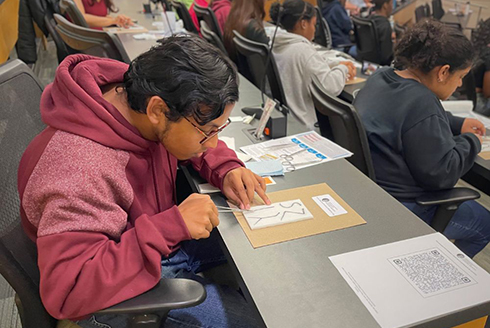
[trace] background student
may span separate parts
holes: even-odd
[[[353,28],[351,20],[345,9],[345,0],[324,0],[323,5],[322,11],[322,15],[328,23],[331,32],[332,38],[332,45],[335,49],[340,45],[351,44],[350,35]]]
[[[454,117],[443,109],[440,100],[446,100],[462,83],[462,79],[470,70],[473,63],[474,55],[472,44],[461,32],[436,21],[424,21],[405,33],[397,46],[395,53],[397,67],[405,69],[382,68],[369,78],[364,88],[358,93],[354,104],[360,115],[368,137],[376,176],[377,183],[389,193],[422,219],[429,224],[433,219],[437,206],[418,206],[414,200],[425,193],[452,188],[456,183],[472,166],[481,148],[481,136],[485,134],[485,128],[482,123],[474,119]],[[474,256],[487,245],[490,239],[490,212],[474,201],[468,201],[463,203],[455,213],[444,232],[449,239],[455,239],[458,247],[470,257]]]
[[[478,28],[474,33],[474,46],[478,56],[478,60],[473,69],[477,95],[477,102],[475,110],[483,115],[490,116],[490,42],[490,19],[487,19],[479,24]]]
[[[393,0],[371,0],[374,5],[372,14],[370,15],[370,19],[374,21],[374,22],[378,37],[378,48],[380,53],[379,64],[384,65],[390,65],[393,59],[393,40],[394,36],[389,19],[391,15],[393,8]]]
[[[312,128],[317,119],[313,102],[309,89],[313,76],[317,76],[327,90],[337,96],[343,89],[348,78],[353,78],[356,74],[356,70],[352,62],[329,63],[315,48],[311,41],[314,39],[317,17],[313,6],[302,0],[286,0],[282,6],[283,10],[280,22],[280,26],[286,30],[277,33],[273,48],[273,54],[279,70],[287,102],[294,116],[301,122]],[[275,2],[271,7],[270,15],[275,24],[278,19],[280,4]]]
[[[211,0],[210,5],[210,6],[214,13],[217,19],[217,20],[222,32],[223,33],[228,16],[231,9],[232,4],[230,0]]]
[[[82,14],[86,21],[89,26],[90,27],[101,30],[103,26],[104,27],[115,25],[122,27],[127,28],[134,25],[130,17],[120,14],[115,17],[108,14],[118,12],[118,10],[113,3],[112,0],[74,0],[76,5]]]

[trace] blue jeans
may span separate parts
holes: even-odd
[[[472,258],[484,248],[490,242],[490,212],[473,200],[462,203],[454,215],[444,231],[444,235],[449,239],[455,239],[455,245],[460,249],[468,256]],[[401,203],[429,225],[431,223],[436,211],[437,206],[421,206],[413,202],[403,202]]]
[[[204,302],[194,307],[173,310],[169,312],[167,319],[161,327],[170,328],[180,328],[184,327],[193,328],[248,328],[259,327],[251,308],[239,292],[231,288],[214,284],[196,274],[216,266],[227,263],[217,241],[217,234],[214,230],[210,238],[202,240],[192,240],[181,243],[181,248],[166,259],[162,259],[162,278],[188,278],[198,281],[203,284],[207,292],[207,296]],[[88,319],[76,323],[84,328],[128,328],[128,316],[116,315],[101,315],[97,314]]]

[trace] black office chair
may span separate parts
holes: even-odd
[[[357,47],[358,59],[380,64],[380,58],[381,56],[379,46],[379,39],[376,28],[374,23],[371,19],[367,18],[362,18],[354,16],[350,18],[353,20],[354,29],[354,33],[356,41]]]
[[[426,2],[425,9],[425,17],[429,18],[432,17],[431,10],[431,8],[429,4],[427,3]]]
[[[45,13],[44,20],[47,29],[49,34],[54,42],[57,50],[57,55],[58,63],[61,63],[66,56],[78,52],[68,47],[59,34],[56,29],[56,25],[57,25],[52,12],[51,9],[47,8]]]
[[[56,320],[49,315],[42,304],[39,293],[39,271],[37,265],[37,253],[36,246],[23,231],[20,219],[20,204],[17,189],[17,170],[20,159],[29,142],[45,128],[40,116],[39,106],[42,89],[41,84],[28,67],[20,60],[12,60],[0,66],[0,121],[4,124],[0,134],[0,150],[2,157],[0,164],[1,201],[0,208],[0,272],[16,292],[15,299],[23,328],[56,328]],[[102,313],[125,314],[133,315],[131,322],[132,328],[159,328],[161,322],[165,320],[168,311],[172,309],[194,306],[201,303],[206,298],[206,292],[203,286],[196,281],[184,279],[164,279],[151,291],[102,311]]]
[[[396,40],[400,40],[404,33],[406,32],[407,28],[407,27],[400,25],[397,23],[395,23],[394,28],[395,33],[396,37]]]
[[[222,41],[223,37],[222,32],[216,17],[213,10],[209,7],[204,7],[200,6],[196,3],[194,3],[194,10],[196,14],[198,20],[200,25],[200,21],[205,21],[209,29],[215,33]]]
[[[223,54],[227,55],[227,52],[220,38],[208,27],[207,23],[203,20],[201,20],[200,25],[200,29],[202,37],[207,41],[212,44],[223,52]]]
[[[375,174],[370,152],[369,145],[365,131],[358,114],[352,105],[328,93],[318,78],[314,75],[310,89],[314,104],[317,112],[317,116],[322,115],[328,117],[329,126],[323,126],[322,121],[319,117],[320,129],[331,131],[331,140],[352,152],[354,155],[347,159],[362,172],[375,182]]]
[[[129,64],[131,61],[120,41],[114,34],[103,31],[96,30],[79,26],[69,22],[69,21],[59,14],[54,14],[54,18],[57,24],[56,26],[56,30],[67,46],[78,51],[86,54],[118,60]]]
[[[440,0],[432,0],[432,5],[433,17],[438,20],[439,20],[444,16],[445,12],[442,5],[442,1]]]
[[[283,87],[274,57],[270,52],[267,44],[252,41],[244,37],[234,30],[233,32],[235,37],[232,39],[239,54],[245,57],[251,73],[252,83],[254,83],[256,87],[261,88],[263,87],[263,80],[265,77],[270,90],[264,90],[267,95],[279,101],[283,105],[287,106],[287,103]],[[270,60],[268,67],[267,65],[267,60]]]
[[[319,7],[315,7],[316,14],[317,18],[317,22],[316,27],[315,36],[313,41],[318,44],[328,49],[332,49],[332,38],[330,29],[327,22],[323,16]]]
[[[416,21],[417,23],[423,19],[425,19],[427,17],[426,14],[426,9],[425,5],[421,5],[417,7],[415,11],[415,15]]]
[[[354,106],[334,96],[328,94],[317,77],[313,77],[312,85],[310,87],[316,110],[320,113],[328,117],[333,137],[333,141],[354,153],[354,155],[347,159],[362,172],[375,182],[375,174],[369,147],[367,136],[359,116]],[[478,199],[481,195],[473,189],[466,188],[454,188],[452,189],[428,193],[416,199],[417,204],[424,206],[438,205],[437,209],[431,225],[436,231],[443,232],[457,209],[465,201]]]
[[[180,19],[182,19],[185,28],[187,32],[197,34],[198,32],[196,27],[193,22],[189,12],[186,6],[183,2],[175,0],[171,0],[170,2]]]
[[[73,0],[61,0],[60,3],[60,9],[62,13],[66,15],[70,18],[71,22],[79,26],[89,28],[89,26],[84,17],[76,5]]]

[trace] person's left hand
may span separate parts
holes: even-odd
[[[129,28],[129,27],[134,25],[131,18],[125,15],[120,14],[115,18],[116,20],[116,24],[121,27],[125,28]]]
[[[223,181],[223,194],[229,199],[237,204],[242,209],[250,209],[250,203],[253,199],[256,192],[268,206],[271,203],[265,192],[266,190],[266,185],[265,180],[248,169],[242,167],[231,170],[227,173]]]
[[[486,130],[485,126],[481,122],[476,119],[470,118],[466,118],[463,123],[461,130],[461,133],[472,133],[477,134],[481,136],[483,136],[486,134]]]

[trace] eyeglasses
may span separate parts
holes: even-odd
[[[182,117],[186,120],[201,134],[205,137],[198,143],[202,144],[209,140],[215,136],[219,133],[231,123],[231,120],[228,118],[227,122],[223,125],[219,127],[215,130],[211,132],[208,134],[202,130],[196,125],[190,121],[187,117]]]

